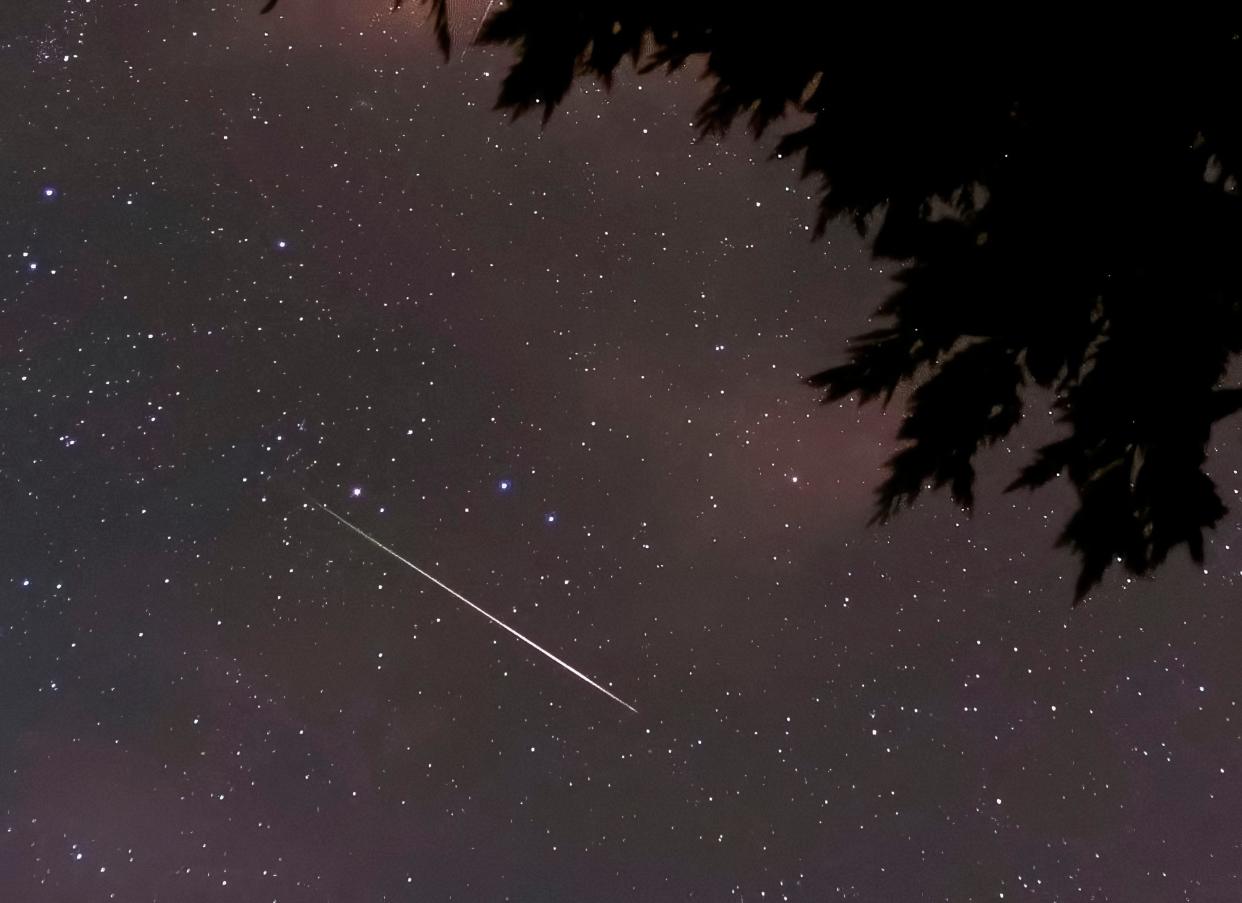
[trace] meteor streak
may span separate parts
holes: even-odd
[[[460,59],[464,59],[465,54],[470,48],[477,41],[495,0],[489,0],[480,19],[472,40],[464,49]]]
[[[548,658],[608,697],[634,713],[638,713],[636,709],[584,674],[474,603],[458,592],[382,543],[319,501],[311,499],[313,503],[343,525],[447,592],[500,627],[507,631]]]

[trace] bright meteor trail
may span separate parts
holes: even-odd
[[[591,686],[637,715],[636,709],[587,676],[471,601],[461,594],[365,532],[322,503],[312,499],[314,503],[340,523],[413,570],[536,650]]]

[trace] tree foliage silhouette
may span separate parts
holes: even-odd
[[[580,76],[607,83],[625,59],[641,72],[672,71],[701,59],[709,92],[697,115],[703,135],[723,133],[741,117],[757,137],[792,110],[810,119],[779,139],[776,156],[800,156],[804,173],[822,183],[816,235],[832,220],[844,218],[870,239],[874,256],[903,263],[896,290],[877,311],[886,325],[852,341],[846,362],[808,377],[826,401],[890,399],[906,386],[899,449],[878,492],[876,520],[883,522],[930,487],[945,487],[961,506],[972,506],[976,453],[1006,437],[1022,417],[1024,395],[1032,385],[1051,390],[1064,438],[1042,447],[1009,488],[1036,488],[1065,473],[1080,499],[1060,538],[1083,561],[1074,601],[1080,601],[1115,560],[1136,574],[1150,572],[1182,543],[1202,562],[1205,529],[1216,526],[1226,509],[1204,468],[1212,426],[1242,407],[1242,391],[1221,385],[1242,343],[1242,203],[1237,188],[1242,144],[1242,43],[1238,20],[1202,15],[1193,24],[1067,21],[1053,16],[1010,24],[965,18],[859,24],[822,3],[735,4],[680,0],[509,0],[482,25],[479,42],[512,47],[517,55],[500,89],[497,106],[519,115],[540,108],[545,123]],[[446,0],[429,0],[440,45],[448,53]]]

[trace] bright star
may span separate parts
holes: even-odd
[[[353,487],[350,493],[351,497],[357,498],[362,495],[362,487]]]
[[[501,492],[506,492],[512,488],[512,482],[508,479],[503,479],[499,481],[498,487]]]

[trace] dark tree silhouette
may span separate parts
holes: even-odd
[[[817,235],[831,219],[846,218],[871,241],[874,256],[904,263],[896,290],[877,312],[888,325],[854,339],[846,362],[808,377],[828,403],[849,397],[887,402],[906,385],[899,449],[878,492],[876,520],[885,521],[928,487],[947,487],[956,502],[971,507],[975,454],[1008,435],[1022,416],[1024,391],[1033,384],[1051,390],[1065,437],[1041,448],[1009,489],[1038,487],[1066,473],[1080,499],[1060,538],[1083,560],[1074,601],[1081,600],[1115,560],[1136,574],[1150,572],[1182,543],[1201,562],[1204,529],[1215,526],[1227,510],[1203,468],[1213,423],[1242,409],[1242,391],[1221,385],[1242,342],[1242,207],[1237,182],[1242,143],[1242,43],[1238,16],[1199,15],[1194,23],[1071,20],[1038,11],[1046,20],[1004,23],[966,17],[858,23],[825,4],[772,2],[760,5],[689,0],[510,0],[486,21],[478,40],[517,51],[496,105],[519,115],[539,107],[546,122],[579,76],[609,81],[624,59],[641,71],[674,70],[701,59],[710,93],[697,114],[702,134],[723,133],[741,116],[757,137],[791,110],[808,114],[810,123],[782,136],[775,155],[800,155],[804,172],[822,183]],[[442,49],[449,48],[445,0],[429,0]]]

